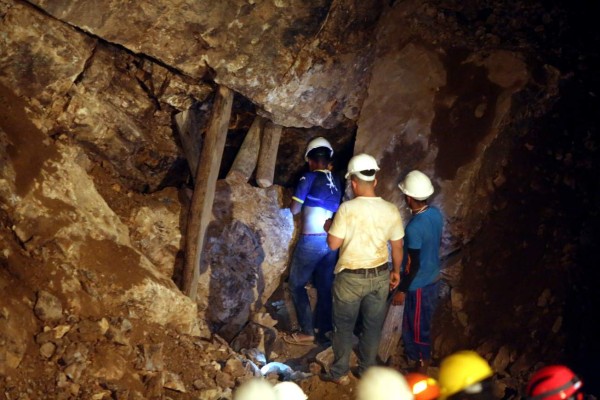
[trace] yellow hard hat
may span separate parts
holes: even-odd
[[[487,361],[473,351],[465,350],[459,351],[443,359],[440,365],[439,377],[438,382],[440,386],[440,400],[444,400],[448,397],[464,390],[467,388],[492,376],[493,372]]]

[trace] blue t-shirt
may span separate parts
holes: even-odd
[[[304,173],[301,177],[293,195],[293,199],[306,206],[323,208],[332,212],[336,212],[341,201],[342,193],[340,179],[328,170],[315,170]]]
[[[440,263],[439,252],[443,227],[443,218],[439,209],[430,205],[426,210],[413,216],[406,227],[406,232],[404,240],[405,250],[404,254],[407,255],[407,249],[420,250],[420,264],[418,272],[409,286],[409,290],[413,291],[426,286],[432,283],[437,279],[440,272]]]

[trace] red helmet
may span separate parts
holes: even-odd
[[[437,399],[440,393],[440,389],[438,384],[436,380],[426,375],[419,373],[409,373],[404,376],[413,394],[415,400],[430,400]]]
[[[559,365],[553,365],[544,367],[535,372],[527,385],[526,392],[528,400],[551,400],[578,399],[582,398],[582,394],[578,392],[583,383],[570,369],[565,366]]]

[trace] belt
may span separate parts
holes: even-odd
[[[347,269],[347,268],[340,272],[346,272],[356,274],[365,274],[372,273],[376,272],[377,273],[384,271],[389,271],[388,264],[386,263],[376,267],[369,268],[351,269]]]
[[[302,236],[327,236],[327,233],[302,233]]]

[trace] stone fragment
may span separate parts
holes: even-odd
[[[218,386],[222,388],[233,388],[235,385],[235,381],[234,377],[230,374],[225,372],[218,372],[215,380]]]
[[[457,312],[462,310],[464,306],[464,298],[463,294],[459,292],[456,288],[453,288],[450,293],[452,307],[453,311]]]
[[[201,379],[197,379],[193,381],[193,386],[196,390],[200,390],[204,388],[204,381],[200,380]]]
[[[87,319],[81,320],[75,327],[79,340],[86,342],[93,342],[100,339],[106,333],[107,327],[107,320],[103,318],[103,319],[99,321],[95,321]]]
[[[501,346],[491,365],[493,370],[496,372],[500,372],[505,373],[507,367],[511,361],[511,349],[507,346]]]
[[[538,307],[545,307],[548,305],[551,298],[551,290],[547,288],[540,294],[540,295],[537,302]]]
[[[84,343],[80,342],[75,342],[68,344],[64,353],[61,358],[62,362],[66,365],[69,365],[77,362],[82,364],[86,362],[88,358],[89,349]]]
[[[274,327],[278,324],[278,321],[273,318],[269,313],[257,313],[252,316],[252,321],[257,324],[267,327],[273,328]]]
[[[562,316],[559,315],[556,319],[551,329],[554,334],[555,332],[555,334],[559,332],[562,326],[563,320]]]
[[[89,375],[101,380],[110,381],[117,381],[122,379],[128,369],[129,364],[122,355],[113,348],[107,345],[96,348],[96,352],[93,357],[94,361],[89,367]]]
[[[92,400],[101,400],[110,399],[112,395],[111,391],[109,390],[103,390],[92,394],[91,399]]]
[[[243,364],[241,360],[237,358],[231,358],[227,360],[223,369],[223,372],[230,374],[233,378],[237,378],[241,376],[245,375],[246,371]]]
[[[130,341],[125,332],[124,333],[122,329],[115,327],[111,325],[106,333],[107,338],[113,342],[120,345],[125,345],[125,346],[129,345]]]
[[[179,392],[183,393],[187,392],[184,384],[181,378],[178,374],[166,371],[164,373],[164,378],[163,387],[169,389]]]
[[[332,347],[328,347],[327,349],[317,354],[315,358],[317,363],[324,369],[326,373],[330,373],[330,368],[334,360],[334,356]],[[354,351],[350,355],[350,366],[353,367],[358,365],[358,358]],[[353,338],[353,343],[354,341],[353,347],[355,346],[358,340],[355,335]]]
[[[163,345],[162,342],[157,344],[142,344],[142,365],[138,367],[147,371],[162,371],[164,368]]]
[[[40,290],[37,294],[37,300],[35,304],[34,311],[35,314],[41,321],[49,323],[55,322],[59,321],[62,317],[62,306],[60,300],[55,296],[48,292],[44,290]]]
[[[79,362],[75,362],[73,363],[68,365],[64,370],[65,375],[73,382],[77,382],[81,376],[83,372],[83,371],[86,367],[85,363]]]
[[[460,311],[456,313],[458,320],[463,327],[468,328],[468,319],[469,321],[468,315],[467,313],[463,311]]]
[[[60,325],[53,328],[54,334],[54,338],[57,339],[61,339],[64,335],[70,331],[72,327],[69,325]]]
[[[46,342],[40,346],[40,353],[44,358],[49,359],[54,355],[56,349],[56,345],[54,343],[50,342]]]

